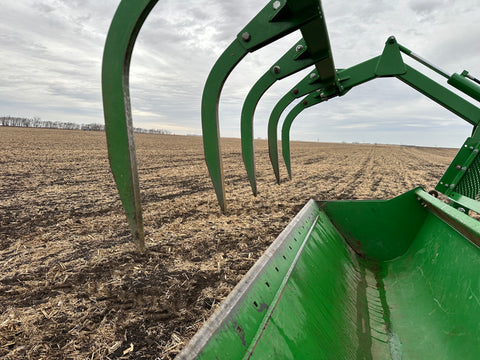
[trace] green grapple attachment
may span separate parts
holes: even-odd
[[[277,129],[281,114],[282,114],[286,107],[291,104],[294,100],[320,88],[322,84],[319,77],[316,69],[315,69],[310,73],[300,82],[286,94],[285,94],[275,106],[270,116],[268,124],[268,142],[270,162],[271,162],[275,175],[278,184],[280,184],[280,175],[278,159]]]
[[[108,33],[104,51],[102,69],[102,88],[106,135],[110,165],[127,217],[134,240],[140,250],[144,250],[144,234],[136,155],[129,90],[129,71],[132,52],[138,34],[146,18],[158,0],[140,0],[134,1],[122,0],[113,19]]]
[[[241,116],[241,139],[243,159],[250,182],[253,194],[257,196],[257,190],[255,176],[253,121],[255,109],[261,97],[276,81],[293,74],[301,70],[318,62],[323,61],[329,56],[329,52],[326,50],[313,55],[310,52],[305,40],[302,40],[297,43],[280,59],[257,81],[248,94],[244,103]]]
[[[253,123],[255,109],[262,95],[278,80],[282,79],[308,67],[315,64],[316,69],[315,73],[318,80],[333,86],[335,83],[335,70],[328,35],[324,18],[320,18],[306,26],[300,28],[304,38],[296,44],[280,59],[257,81],[248,94],[244,103],[241,116],[241,128],[242,150],[243,159],[247,171],[253,194],[257,196],[257,190],[255,174]]]
[[[323,43],[318,43],[314,39],[323,37],[326,30],[322,9],[318,0],[279,0],[269,2],[259,14],[241,31],[237,37],[216,62],[207,79],[202,98],[202,126],[205,156],[207,164],[220,207],[224,213],[226,208],[225,188],[218,126],[218,104],[222,88],[226,78],[240,60],[248,53],[256,50],[296,30],[301,30],[307,48],[298,52],[294,49],[294,68],[298,66],[308,66],[309,56],[318,60],[318,56],[325,56]],[[268,80],[264,79],[252,99],[248,106],[255,108],[255,103],[254,97],[258,97],[263,93],[260,87],[267,86]],[[317,66],[330,67],[330,61],[328,57]],[[272,69],[274,75],[281,75],[282,70],[274,67]],[[249,133],[248,125],[243,127],[245,132]],[[253,112],[245,109],[244,113],[248,114]],[[308,55],[306,59],[302,59],[303,54]],[[256,189],[253,182],[252,187],[256,194]],[[249,154],[243,157],[249,159]],[[253,165],[249,165],[250,170]]]
[[[480,132],[477,128],[480,121],[480,108],[403,62],[402,54],[409,56],[447,78],[449,84],[476,100],[480,100],[479,81],[467,72],[450,75],[401,45],[392,36],[388,39],[381,55],[346,69],[335,69],[321,5],[318,0],[282,0],[271,2],[243,29],[214,66],[207,80],[202,100],[202,125],[206,161],[221,209],[227,211],[218,126],[218,104],[221,90],[228,74],[245,55],[295,30],[300,30],[303,38],[269,69],[248,94],[242,111],[241,122],[243,155],[253,192],[256,188],[253,142],[253,118],[255,107],[263,93],[276,81],[310,65],[312,71],[282,98],[274,108],[268,124],[270,158],[278,183],[280,179],[277,144],[277,129],[282,112],[295,99],[305,97],[287,114],[282,127],[282,149],[288,172],[291,178],[289,139],[293,122],[303,110],[338,96],[344,96],[354,87],[379,77],[395,77],[473,125],[473,135],[467,139],[435,189],[450,199],[448,204],[418,187],[390,200],[336,201],[310,201],[272,244],[177,358],[184,359],[480,359],[480,284],[478,272],[480,261],[480,222],[468,215],[471,210],[480,214]],[[103,61],[102,82],[107,138],[110,163],[135,242],[141,250],[144,246],[142,217],[128,85],[128,76],[131,53],[139,30],[156,1],[122,0],[113,20],[107,39]]]
[[[289,112],[284,121],[282,127],[282,152],[287,171],[290,179],[292,178],[290,156],[290,131],[293,121],[303,110],[307,108],[325,101],[338,95],[335,88],[330,87],[328,88],[321,88],[316,90],[315,92],[308,95]],[[278,162],[277,165],[278,168]]]

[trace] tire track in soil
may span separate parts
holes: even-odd
[[[341,200],[354,198],[358,195],[359,187],[366,181],[365,176],[364,177],[366,169],[372,160],[373,149],[368,151],[360,151],[355,153],[350,157],[346,159],[345,164],[355,164],[354,166],[350,166],[341,182],[333,183],[331,187],[326,193],[332,193],[335,199]]]

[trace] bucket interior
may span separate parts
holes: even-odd
[[[417,188],[392,200],[362,201],[309,202],[292,223],[273,244],[217,312],[194,338],[179,358],[262,359],[478,359],[480,352],[480,275],[480,249],[475,243],[478,225],[465,214],[450,214],[441,211],[442,203]]]

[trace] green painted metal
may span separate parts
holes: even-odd
[[[312,76],[313,72],[300,82],[288,93],[277,104],[271,114],[268,126],[269,144],[269,150],[270,158],[278,183],[280,182],[278,160],[277,137],[277,128],[280,116],[283,111],[291,102],[293,96],[302,96],[306,94],[310,94],[300,103],[292,109],[285,119],[282,128],[282,152],[290,180],[291,178],[291,171],[289,137],[290,129],[293,121],[302,110],[337,96],[343,96],[352,88],[373,79],[377,76],[375,72],[381,59],[380,55],[350,68],[337,71],[337,84],[334,86],[325,84]]]
[[[223,306],[200,331],[178,358],[184,359],[410,359],[477,359],[480,354],[478,335],[480,328],[480,283],[478,279],[479,249],[480,223],[447,205],[418,188],[391,200],[310,202],[230,295]]]
[[[278,161],[277,134],[277,129],[280,116],[285,108],[295,99],[318,90],[325,100],[335,96],[332,92],[332,89],[336,89],[337,95],[341,96],[345,94],[352,88],[373,79],[377,77],[392,76],[405,73],[406,69],[401,57],[398,44],[392,35],[387,41],[381,56],[375,57],[359,64],[348,69],[337,70],[336,83],[326,82],[319,77],[313,75],[318,74],[317,70],[308,75],[303,79],[278,102],[271,114],[268,125],[268,139],[270,160],[276,177],[277,183],[280,183],[280,177]],[[284,157],[288,163],[287,168],[290,179],[291,177],[290,156],[289,145],[282,142]],[[319,102],[310,102],[310,106]],[[293,120],[291,115],[288,120]],[[327,91],[330,95],[326,96]],[[287,126],[291,126],[291,122]]]
[[[447,83],[453,86],[464,93],[478,101],[480,101],[480,86],[476,84],[480,84],[480,81],[472,76],[465,69],[461,74],[453,73],[455,74],[450,74],[434,65],[429,62],[413,52],[409,49],[401,45],[399,45],[400,50],[404,53],[418,61],[432,70],[443,76],[448,79]]]
[[[246,99],[242,110],[241,123],[242,155],[253,194],[257,196],[257,188],[255,172],[254,148],[253,139],[253,128],[254,112],[260,98],[269,87],[276,81],[299,71],[315,63],[315,73],[320,81],[327,86],[335,86],[337,80],[326,23],[323,16],[320,16],[300,28],[303,38],[301,42],[295,45],[253,86]],[[324,13],[321,9],[320,14]]]
[[[480,109],[463,98],[424,75],[410,66],[406,65],[407,69],[407,73],[397,76],[398,79],[410,86],[463,119],[475,126],[480,122]]]
[[[319,95],[321,94],[316,92],[307,96],[289,112],[284,121],[282,127],[282,152],[285,165],[287,169],[288,175],[291,180],[292,176],[290,157],[290,132],[291,126],[295,118],[307,107],[309,107],[324,101],[326,98]]]
[[[450,78],[448,81],[449,84],[455,87],[476,100],[480,102],[480,86],[468,79],[463,75],[455,73]]]
[[[411,191],[391,200],[326,202],[321,205],[346,241],[361,257],[377,261],[384,261],[393,259],[403,254],[409,248],[411,241],[422,225],[427,214],[423,207],[419,206],[415,191]]]
[[[396,41],[395,37],[391,36],[387,41],[382,54],[378,62],[377,66],[375,70],[375,74],[380,77],[398,75],[406,73],[407,70],[402,58],[399,47],[398,43]]]
[[[255,174],[253,123],[255,109],[261,97],[276,81],[293,74],[314,64],[325,60],[326,57],[331,57],[329,49],[322,49],[323,51],[316,50],[314,54],[312,54],[304,39],[298,42],[267,71],[255,84],[248,93],[242,109],[241,120],[241,134],[242,154],[244,163],[251,186],[253,194],[257,196],[257,190]]]
[[[140,250],[144,250],[144,234],[134,139],[129,91],[129,72],[131,56],[136,38],[148,14],[155,5],[158,0],[141,0],[135,1],[123,0],[119,5],[111,24],[107,37],[104,51],[102,69],[102,88],[105,122],[109,159],[111,167],[127,217],[134,240]]]
[[[470,209],[480,214],[480,157],[478,156],[480,151],[480,141],[477,136],[467,138],[449,167],[436,186],[436,190],[446,195],[456,203],[454,206],[466,212]]]
[[[480,262],[480,223],[467,215],[469,209],[480,212],[480,143],[478,132],[468,139],[436,188],[452,199],[452,207],[417,188],[392,200],[309,202],[249,272],[215,314],[179,356],[180,359],[406,359],[476,359],[480,357],[480,283],[477,269]],[[247,54],[296,29],[301,29],[303,39],[272,67],[249,93],[242,114],[242,147],[252,189],[256,193],[253,147],[253,114],[259,98],[273,82],[314,63],[316,78],[306,78],[276,105],[269,129],[269,146],[277,148],[276,131],[280,114],[295,97],[308,94],[287,116],[282,128],[282,143],[285,162],[291,178],[289,135],[292,122],[303,109],[346,93],[353,87],[378,77],[395,76],[475,126],[480,122],[480,109],[402,62],[401,51],[448,76],[448,83],[476,99],[480,99],[480,89],[466,72],[449,76],[389,38],[382,55],[345,70],[335,70],[321,5],[318,0],[279,0],[270,2],[238,36],[216,63],[207,79],[202,100],[202,126],[206,161],[222,211],[227,211],[218,127],[218,100],[225,80],[232,69]],[[103,61],[102,82],[109,157],[111,166],[135,241],[141,250],[145,247],[128,82],[131,55],[138,32],[156,1],[122,0],[108,34]],[[276,177],[279,182],[278,155],[273,149],[270,153],[272,164],[276,158]]]
[[[221,209],[226,212],[225,188],[221,156],[218,123],[218,105],[221,89],[228,75],[239,61],[249,52],[256,50],[295,30],[300,29],[309,49],[309,53],[315,55],[321,51],[318,47],[320,42],[314,42],[310,45],[308,39],[312,39],[315,35],[323,39],[322,31],[326,30],[319,0],[276,0],[269,2],[251,22],[238,34],[237,38],[217,61],[212,70],[205,85],[202,100],[202,126],[204,141],[205,158]]]
[[[244,47],[240,40],[236,39],[227,49],[217,61],[211,71],[206,82],[202,98],[202,128],[204,149],[206,162],[222,212],[226,213],[226,203],[223,168],[220,147],[218,116],[218,104],[221,91],[224,83],[228,75],[236,65],[248,52]]]
[[[249,346],[257,334],[258,326],[262,321],[277,296],[277,290],[282,287],[285,278],[291,269],[292,263],[304,244],[304,240],[308,237],[320,213],[318,207],[314,202],[310,200],[252,268],[222,304],[216,315],[207,322],[201,332],[197,333],[178,359],[189,359],[194,358],[203,359],[217,358],[226,359],[242,359]]]
[[[471,103],[408,65],[403,63],[400,52],[401,51],[411,55],[411,51],[400,45],[396,41],[394,37],[390,37],[387,41],[385,47],[381,56],[369,60],[351,68],[338,71],[339,86],[342,91],[339,95],[343,95],[353,87],[378,77],[395,77],[426,96],[476,127],[480,121],[480,109]],[[286,118],[282,130],[282,147],[283,155],[289,176],[291,179],[291,167],[289,139],[290,137],[289,133],[293,121],[299,114],[304,109],[322,102],[316,95],[310,95],[302,102],[303,106],[297,105]],[[429,64],[415,54],[413,58],[420,59],[422,63]],[[269,133],[270,135],[277,131],[272,129]],[[272,138],[271,142],[273,148],[273,142],[277,140]],[[278,168],[278,164],[273,165],[274,169]],[[445,183],[451,184],[451,180]]]
[[[277,183],[280,184],[280,175],[278,163],[278,158],[277,129],[280,117],[287,106],[296,99],[305,95],[319,88],[322,84],[318,75],[318,71],[315,69],[310,73],[285,95],[281,99],[275,106],[270,116],[268,124],[268,143],[270,160],[276,177]]]
[[[432,64],[428,61],[424,59],[417,54],[412,51],[404,46],[400,44],[399,45],[399,50],[427,67],[432,70],[444,77],[448,79],[451,75],[445,71],[436,66]]]

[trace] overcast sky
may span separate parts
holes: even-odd
[[[101,95],[101,59],[107,30],[120,0],[3,0],[0,16],[0,116],[39,117],[45,120],[85,123],[103,123]],[[131,90],[134,126],[166,129],[178,134],[201,134],[200,105],[204,82],[216,59],[241,30],[266,4],[265,0],[228,1],[224,0],[160,0],[148,18],[138,38],[131,64]],[[395,35],[399,42],[450,73],[466,70],[480,78],[480,8],[477,0],[419,0],[379,1],[323,0],[336,68],[346,68],[380,54],[388,36]],[[292,139],[313,141],[391,143],[458,147],[470,133],[471,125],[395,79],[379,79],[356,88],[344,96],[310,108],[300,114],[292,127]],[[241,107],[248,91],[258,78],[302,36],[297,32],[248,56],[231,74],[224,87],[220,104],[220,129],[222,137],[239,137]],[[257,108],[255,119],[255,137],[266,138],[268,117],[278,99],[310,72],[306,70],[277,83],[264,95]],[[423,67],[404,57],[405,61],[423,71]],[[446,84],[443,78],[432,76],[438,81]]]

